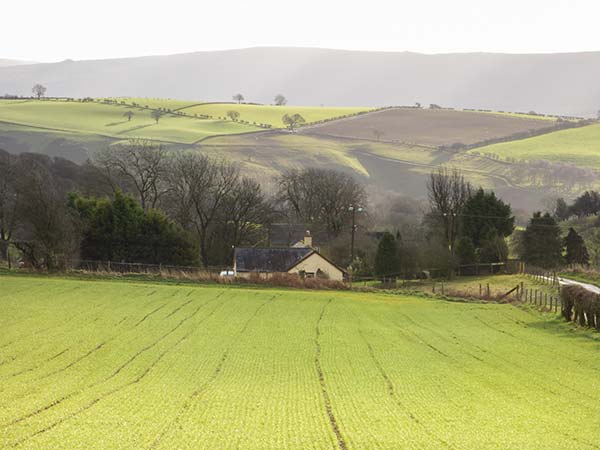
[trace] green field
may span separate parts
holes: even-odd
[[[573,330],[557,318],[508,305],[455,303],[415,297],[323,291],[318,292],[114,281],[88,281],[41,277],[3,275],[0,282],[0,447],[38,449],[174,448],[205,449],[485,449],[596,448],[600,433],[597,422],[600,413],[599,342],[593,334]]]
[[[107,97],[106,99],[111,101],[122,102],[129,104],[135,103],[143,107],[156,108],[164,108],[172,110],[176,110],[203,102],[196,101],[161,98],[133,97]]]
[[[183,108],[180,111],[192,115],[196,114],[217,117],[226,117],[228,111],[236,111],[240,113],[239,119],[247,121],[251,123],[255,122],[259,124],[269,124],[276,128],[280,128],[285,126],[281,119],[284,114],[292,114],[299,113],[305,119],[307,123],[318,121],[331,119],[364,111],[368,111],[371,108],[361,107],[333,107],[283,106],[245,104],[225,103],[206,103],[204,104]]]
[[[525,160],[546,160],[571,164],[583,167],[600,169],[600,123],[582,127],[564,130],[522,140],[496,144],[475,149],[470,152],[489,153],[499,154],[502,158],[510,157]]]
[[[236,123],[229,120],[204,120],[182,116],[164,115],[157,125],[148,110],[96,103],[87,103],[59,101],[32,101],[20,102],[0,101],[0,121],[45,129],[88,134],[94,134],[124,139],[131,138],[146,138],[169,142],[184,143],[192,143],[212,135],[231,134],[260,130],[258,127]],[[128,110],[132,110],[135,114],[130,122],[122,115]]]

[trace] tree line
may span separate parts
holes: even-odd
[[[276,193],[267,193],[258,181],[242,174],[239,165],[225,159],[210,157],[195,151],[171,151],[151,141],[135,140],[106,148],[85,164],[79,165],[62,159],[36,154],[13,155],[0,151],[0,253],[6,259],[10,248],[17,251],[24,262],[36,268],[55,269],[76,258],[123,261],[139,263],[214,266],[230,266],[234,246],[268,246],[268,232],[271,224],[278,221],[299,222],[333,240],[349,228],[350,216],[344,205],[366,201],[365,188],[349,175],[325,169],[287,170],[276,179]]]

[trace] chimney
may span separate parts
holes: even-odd
[[[305,246],[305,247],[312,248],[313,241],[309,230],[306,230],[306,231],[303,242]]]

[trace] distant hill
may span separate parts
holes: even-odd
[[[294,105],[377,106],[423,104],[431,103],[460,108],[486,108],[496,110],[546,113],[585,116],[595,116],[600,106],[600,83],[596,82],[600,69],[600,52],[522,55],[477,53],[428,55],[411,53],[349,51],[305,48],[251,48],[246,49],[105,60],[80,61],[0,67],[0,93],[29,94],[33,84],[39,82],[48,86],[48,95],[83,97],[129,96],[222,101],[239,92],[250,102],[271,103],[276,94],[282,93]]]
[[[34,63],[26,61],[17,60],[9,59],[4,59],[0,58],[0,67],[17,66],[19,65],[34,64]]]

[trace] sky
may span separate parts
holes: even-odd
[[[290,46],[385,51],[408,51],[428,53],[479,52],[538,53],[589,51],[600,51],[600,34],[597,30],[597,22],[600,15],[600,0],[371,0],[306,0],[295,2],[276,0],[143,0],[1,0],[0,58],[47,62],[69,59],[97,59],[264,46]]]

